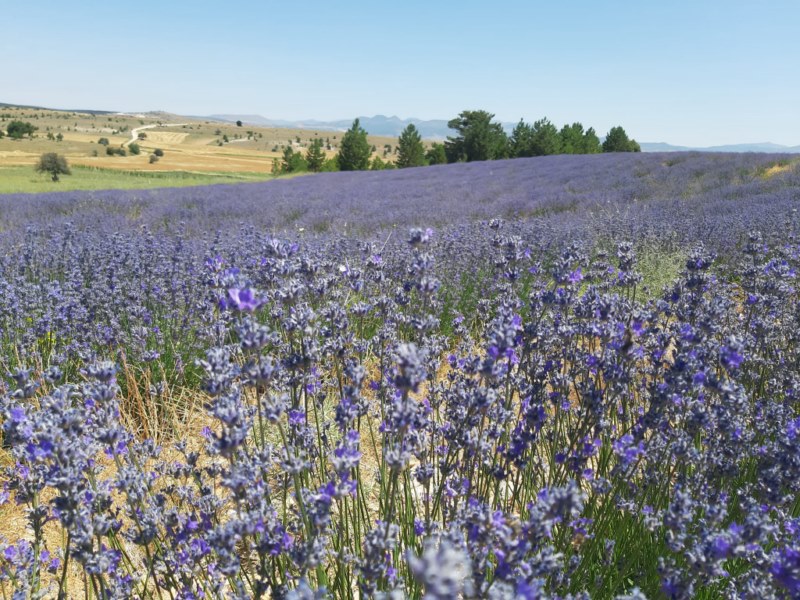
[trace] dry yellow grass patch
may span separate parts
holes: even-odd
[[[3,165],[12,166],[33,165],[37,162],[39,155],[34,153],[16,150],[11,151],[0,151],[0,161]]]
[[[772,177],[784,173],[786,173],[794,169],[794,168],[797,163],[790,163],[786,164],[777,164],[770,167],[764,172],[763,176],[766,178]]]
[[[162,131],[146,130],[141,133],[146,133],[146,138],[139,143],[143,142],[149,144],[159,143],[168,144],[181,144],[190,135],[187,133]]]

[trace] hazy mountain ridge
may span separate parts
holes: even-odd
[[[358,117],[361,125],[369,134],[379,136],[398,137],[408,124],[414,123],[423,138],[442,141],[456,133],[447,126],[448,120],[442,119],[427,120],[415,118],[402,119],[396,116],[375,115],[371,117],[364,116]],[[312,119],[297,121],[269,118],[256,114],[216,114],[203,116],[184,115],[185,117],[203,120],[210,120],[233,123],[240,120],[245,124],[264,127],[300,129],[315,129],[325,131],[345,131],[351,127],[353,119],[325,120]],[[800,153],[800,145],[788,146],[767,142],[720,145],[704,147],[681,146],[662,142],[639,142],[643,152],[731,152]],[[0,108],[22,108],[36,110],[50,110],[102,115],[118,113],[118,111],[87,109],[57,109],[45,107],[0,102]],[[142,113],[127,112],[124,114],[142,114],[151,117],[165,117],[180,118],[179,114],[162,111],[146,111]],[[502,122],[503,129],[510,134],[516,123]]]
[[[396,116],[377,115],[372,117],[359,116],[360,124],[370,135],[398,137],[407,125],[412,123],[416,126],[423,138],[439,140],[443,140],[456,133],[447,126],[448,120],[426,120],[414,118],[402,119]],[[776,153],[800,153],[800,146],[786,146],[769,142],[732,144],[703,147],[680,146],[662,142],[641,142],[642,152],[686,152],[690,151],[709,152],[753,152]],[[244,123],[268,127],[309,128],[331,131],[346,131],[352,124],[352,119],[345,119],[329,121],[313,120],[293,121],[270,119],[257,115],[216,114],[205,118],[231,122],[240,120]],[[504,122],[501,126],[510,134],[516,123]]]
[[[413,118],[401,119],[396,116],[375,115],[371,117],[363,116],[358,117],[362,127],[372,135],[398,137],[411,122],[415,125],[423,137],[444,139],[455,132],[447,127],[448,120],[425,120]],[[231,122],[239,120],[247,124],[269,127],[302,128],[310,128],[331,131],[345,131],[351,127],[353,119],[345,119],[326,121],[312,119],[296,121],[272,119],[257,115],[215,114],[206,118]]]
[[[693,147],[672,145],[664,142],[644,142],[640,144],[643,152],[719,152],[742,153],[752,152],[771,153],[800,153],[800,145],[796,146],[786,146],[769,142],[733,144],[704,147]]]

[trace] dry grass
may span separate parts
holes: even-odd
[[[0,168],[7,166],[33,166],[43,152],[56,152],[65,156],[71,165],[81,165],[107,169],[151,171],[193,171],[207,173],[271,173],[273,159],[281,157],[284,149],[290,145],[297,152],[304,152],[312,139],[319,138],[332,144],[332,150],[326,152],[329,158],[334,156],[344,132],[316,131],[309,129],[290,129],[245,125],[238,127],[234,124],[193,119],[166,114],[128,115],[95,115],[71,112],[9,108],[0,108],[0,128],[5,128],[10,120],[28,121],[38,128],[33,139],[12,140],[7,137],[0,140]],[[145,129],[146,138],[137,142],[142,150],[139,156],[107,157],[105,147],[96,142],[102,137],[107,138],[111,146],[120,146],[131,139],[131,131],[139,127],[156,125],[160,123],[171,127]],[[381,136],[369,136],[369,142],[378,149],[373,156],[383,157],[384,145],[397,146],[397,138]],[[163,149],[165,155],[155,164],[149,164],[149,154],[157,148]],[[47,140],[47,134],[64,136],[62,141]],[[227,135],[228,143],[222,140]]]
[[[785,164],[776,164],[770,167],[763,172],[763,177],[768,178],[785,173],[792,171],[798,163],[796,162],[792,162]]]
[[[219,459],[201,452],[206,442],[201,433],[204,427],[216,429],[216,423],[204,408],[207,396],[195,390],[172,390],[156,401],[147,391],[154,376],[148,371],[135,369],[126,363],[123,357],[118,379],[128,391],[121,401],[121,420],[140,439],[152,436],[162,447],[158,460],[164,463],[183,462],[183,456],[173,447],[177,440],[186,441],[188,451],[197,451],[201,453],[200,466],[205,467]],[[362,392],[369,403],[369,415],[361,421],[361,490],[364,494],[370,511],[378,514],[381,489],[378,478],[381,462],[381,435],[378,431],[381,411],[377,393],[369,387],[368,381],[380,379],[379,363],[375,357],[368,357],[364,365],[368,373],[363,384]],[[12,541],[24,539],[33,541],[24,506],[15,504],[12,500],[0,507],[0,537]],[[58,521],[54,520],[44,528],[44,547],[54,553],[66,545],[65,534]],[[67,579],[70,597],[81,597],[85,594],[83,572],[77,561],[71,561]],[[96,457],[100,481],[112,480],[118,471],[114,460],[102,453]],[[119,510],[124,530],[135,527],[125,514],[125,496],[115,491],[112,499]],[[433,378],[434,383],[446,381],[451,369],[445,353]],[[121,540],[126,553],[135,563],[143,564],[143,556],[140,549],[131,543]],[[57,590],[61,570],[54,574],[43,574],[43,589]],[[428,396],[430,386],[426,383],[410,396],[414,401],[421,402]],[[0,467],[12,466],[13,462],[7,451],[0,449]],[[267,431],[267,443],[280,444],[277,432]],[[256,402],[255,392],[249,388],[245,393],[245,400],[251,404]],[[323,418],[333,419],[333,403],[325,408]],[[39,501],[46,503],[52,499],[53,491],[49,488]],[[330,380],[325,385],[331,386],[331,394],[336,395],[335,380]],[[416,493],[421,494],[424,490],[421,485],[414,483]],[[277,478],[272,484],[281,485]]]

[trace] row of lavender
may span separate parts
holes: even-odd
[[[155,200],[39,200],[39,226],[7,232],[1,269],[3,357],[11,376],[2,403],[7,466],[1,510],[25,507],[28,529],[5,543],[0,577],[20,593],[93,594],[100,597],[311,597],[404,596],[521,598],[642,596],[695,597],[792,597],[800,592],[800,424],[796,397],[800,363],[795,278],[800,249],[794,239],[797,172],[761,177],[776,157],[691,157],[677,163],[646,157],[573,157],[573,175],[559,158],[453,167],[467,180],[459,221],[435,231],[400,232],[404,223],[436,216],[413,201],[395,230],[370,202],[362,199],[364,242],[339,235],[297,233],[287,242],[263,232],[269,218],[253,199],[230,197],[211,223],[179,207],[188,201],[211,207],[206,190]],[[687,257],[679,281],[644,302],[634,247],[673,244]],[[176,446],[167,440],[179,387],[205,399],[207,417]],[[473,224],[467,218],[494,209],[475,200],[493,197],[527,220]],[[406,183],[446,206],[451,173],[442,169],[439,182],[411,176]],[[387,182],[362,173],[361,187],[391,197]],[[299,212],[306,205],[266,186],[259,191]],[[555,202],[519,198],[522,189],[537,196],[550,186]],[[8,222],[32,209],[15,205]],[[609,238],[629,240],[604,253]],[[478,291],[464,284],[483,272]],[[161,429],[144,419],[151,407]],[[143,438],[158,432],[162,447]]]
[[[784,163],[786,157],[763,155],[616,155],[546,157],[405,170],[389,173],[338,173],[260,184],[149,191],[74,192],[0,197],[0,290],[0,336],[8,371],[20,366],[51,366],[108,357],[122,347],[128,360],[141,363],[160,356],[159,378],[180,383],[193,358],[207,345],[212,307],[197,294],[204,281],[204,259],[221,255],[232,266],[242,268],[262,260],[271,234],[298,242],[334,267],[363,251],[354,240],[364,240],[384,249],[388,262],[402,247],[402,231],[412,226],[434,226],[440,233],[433,242],[447,289],[457,295],[461,274],[485,272],[491,236],[486,235],[485,220],[503,215],[533,253],[547,253],[578,240],[588,252],[613,247],[614,240],[631,240],[640,248],[683,254],[695,240],[703,240],[725,260],[739,252],[751,229],[777,235],[795,226],[800,174],[797,169],[766,178],[769,168]],[[397,279],[402,260],[389,276]]]

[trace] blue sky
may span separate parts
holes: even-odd
[[[154,1],[118,2],[113,0],[72,2],[0,0],[0,102],[127,111],[163,110],[183,114],[237,113],[288,119],[330,119],[379,114],[448,119],[467,109],[487,109],[503,121],[532,121],[545,116],[558,125],[577,120],[603,134],[618,123],[639,141],[694,145],[770,141],[790,145],[800,144],[800,5],[798,0],[753,1],[683,0],[658,1],[570,0],[545,2],[343,1]]]

